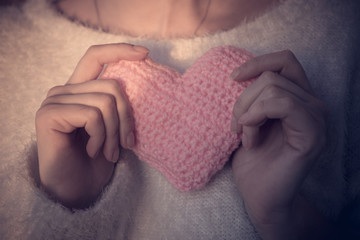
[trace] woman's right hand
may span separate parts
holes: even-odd
[[[135,144],[134,127],[131,110],[126,97],[119,83],[115,80],[102,80],[98,79],[105,64],[122,60],[141,60],[147,56],[148,50],[144,47],[125,44],[109,44],[90,47],[78,64],[74,72],[67,83],[63,86],[58,86],[51,89],[36,115],[36,127],[38,150],[40,181],[43,189],[67,207],[80,208],[89,206],[97,197],[103,188],[109,181],[113,173],[114,165],[119,158],[120,145],[124,148],[130,148]]]

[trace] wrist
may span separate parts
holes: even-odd
[[[87,208],[94,204],[101,194],[106,185],[111,181],[112,176],[115,165],[109,162],[105,162],[107,167],[101,166],[102,165],[90,167],[85,165],[75,171],[67,171],[62,168],[58,167],[57,171],[51,170],[55,168],[46,168],[39,171],[39,187],[53,200],[60,203],[64,206],[71,209],[80,209]],[[72,170],[76,170],[75,166]],[[41,169],[40,165],[38,169]]]
[[[40,180],[40,189],[44,191],[53,201],[57,202],[66,207],[70,209],[81,209],[86,208],[92,205],[96,200],[100,194],[100,189],[96,189],[91,185],[83,181],[68,181],[64,179],[61,181],[57,181],[52,179],[49,181]]]
[[[329,239],[333,227],[329,220],[305,199],[299,195],[293,200],[293,203],[287,208],[282,208],[284,209],[261,215],[264,217],[256,217],[251,215],[251,211],[248,211],[250,218],[261,236],[265,240],[270,240],[277,239],[275,240],[288,239]]]

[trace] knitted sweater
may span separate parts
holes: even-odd
[[[61,16],[44,0],[29,0],[22,8],[8,7],[0,10],[0,142],[0,239],[255,239],[259,238],[244,209],[241,198],[233,182],[231,164],[226,164],[202,189],[183,193],[174,188],[162,174],[147,163],[139,160],[132,151],[123,151],[111,182],[96,204],[89,209],[72,212],[50,199],[34,184],[28,170],[28,162],[36,159],[34,127],[34,116],[48,89],[66,82],[79,59],[90,45],[114,42],[127,42],[143,45],[150,49],[150,55],[154,60],[183,72],[210,48],[222,45],[231,45],[246,49],[255,54],[259,55],[284,49],[291,49],[302,64],[312,85],[319,97],[326,102],[329,108],[328,120],[329,126],[327,148],[318,160],[304,183],[302,190],[305,196],[325,214],[335,218],[347,202],[360,191],[359,154],[358,142],[360,135],[356,122],[359,117],[359,70],[359,51],[356,45],[359,41],[358,18],[359,7],[350,1],[327,1],[287,0],[254,20],[243,24],[231,30],[193,39],[155,40],[110,34],[84,27]]]

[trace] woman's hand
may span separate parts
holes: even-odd
[[[87,206],[96,199],[98,195],[111,178],[115,164],[119,158],[120,145],[125,148],[130,148],[135,144],[134,133],[134,127],[131,110],[119,83],[115,80],[99,80],[98,78],[105,64],[123,59],[128,60],[141,60],[147,56],[148,50],[143,47],[126,44],[109,44],[90,47],[79,63],[66,85],[52,88],[36,114],[36,125],[38,149],[40,181],[43,188],[50,194],[66,206],[78,208]]]
[[[246,209],[252,221],[262,236],[266,239],[292,239],[306,230],[300,227],[299,213],[303,212],[299,208],[310,205],[303,204],[303,200],[299,200],[299,189],[309,170],[320,153],[325,143],[325,133],[326,129],[325,118],[325,106],[315,95],[299,62],[290,51],[283,51],[254,58],[237,69],[232,75],[236,81],[242,81],[258,77],[243,93],[235,104],[233,112],[232,130],[237,133],[242,133],[242,146],[238,149],[233,158],[233,171],[236,184],[244,200]]]

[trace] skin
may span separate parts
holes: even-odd
[[[94,201],[101,191],[111,178],[115,164],[119,158],[120,145],[124,148],[131,148],[135,143],[133,132],[134,126],[129,105],[121,88],[117,81],[111,80],[97,80],[104,64],[122,59],[131,60],[140,60],[146,57],[149,51],[145,48],[133,46],[128,44],[109,44],[111,45],[92,46],[80,61],[71,77],[65,85],[51,88],[36,115],[36,125],[39,161],[39,169],[41,185],[48,193],[68,207],[75,208],[81,208],[87,206]]]
[[[236,81],[243,81],[254,77],[258,77],[256,81],[246,89],[235,104],[232,125],[233,131],[243,134],[242,146],[237,150],[233,159],[233,171],[236,184],[244,200],[247,211],[252,221],[265,239],[294,239],[294,235],[302,239],[318,239],[323,233],[313,230],[309,236],[306,235],[312,227],[318,223],[324,223],[323,227],[328,225],[324,217],[300,196],[299,189],[308,172],[320,153],[325,143],[325,117],[326,109],[324,103],[317,99],[300,64],[289,50],[256,57],[233,72]],[[302,211],[309,211],[304,215]]]
[[[124,33],[134,36],[144,36],[157,39],[177,37],[192,37],[195,35],[202,35],[222,30],[230,29],[240,24],[246,20],[250,20],[260,15],[274,4],[278,4],[279,0],[258,0],[254,1],[242,0],[212,0],[207,13],[206,11],[208,0],[146,0],[98,0],[98,7],[100,19],[97,16],[96,8],[94,4],[94,0],[63,0],[58,3],[58,8],[67,15],[93,26],[99,26],[108,31],[116,33]],[[198,29],[200,23],[206,14],[205,20]]]
[[[321,152],[326,140],[325,135],[325,120],[326,111],[324,103],[317,98],[300,63],[289,50],[256,57],[238,68],[231,75],[235,81],[244,81],[257,77],[256,81],[243,92],[234,106],[231,128],[234,134],[243,134],[243,141],[232,160],[234,180],[245,204],[246,209],[253,224],[264,239],[318,239],[325,236],[330,223],[309,202],[300,195],[299,189],[309,170]],[[40,179],[43,189],[67,207],[74,208],[84,208],[94,202],[104,187],[110,180],[121,148],[130,148],[136,144],[133,133],[134,127],[132,116],[128,101],[117,81],[98,79],[104,65],[121,59],[140,60],[147,56],[148,50],[143,47],[121,43],[90,47],[75,69],[73,74],[65,85],[52,88],[37,113],[36,118]],[[175,36],[163,28],[159,30],[154,28],[148,34],[155,36]],[[239,24],[238,20],[233,20],[233,24]],[[217,26],[217,31],[224,28]],[[185,35],[180,30],[179,35]],[[205,27],[206,31],[213,31]]]

